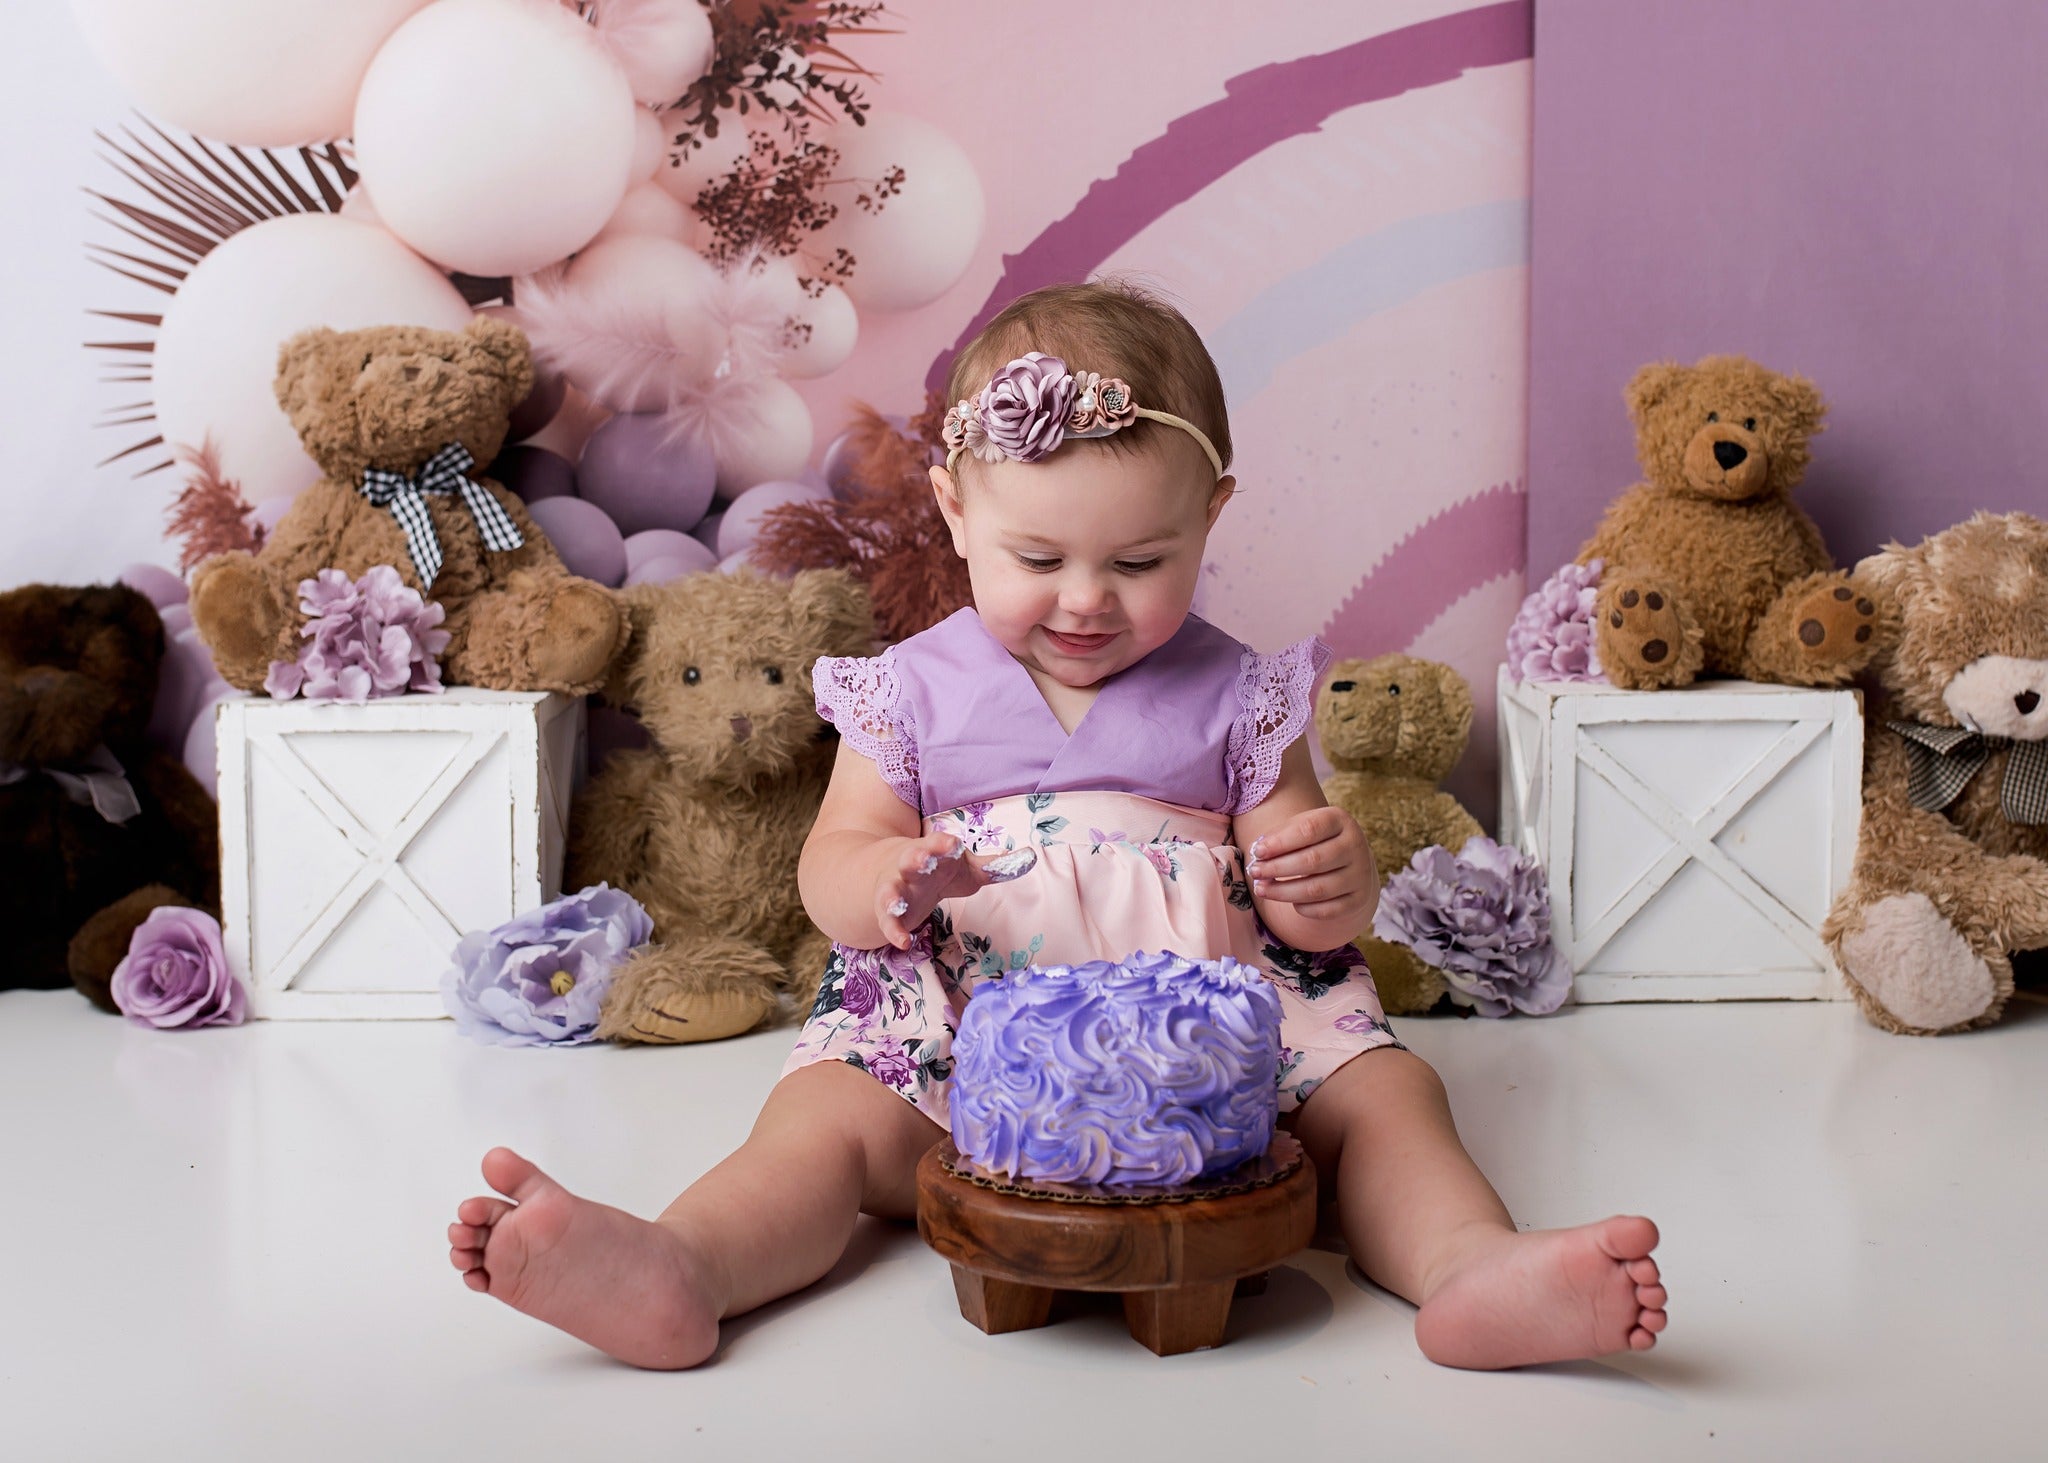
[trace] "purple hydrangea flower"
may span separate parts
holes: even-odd
[[[988,446],[1003,456],[1023,462],[1036,461],[1057,448],[1065,437],[1066,421],[1076,396],[1076,384],[1063,359],[1032,351],[999,369],[977,399],[978,413]]]
[[[1540,864],[1484,836],[1473,836],[1456,856],[1441,845],[1420,850],[1407,867],[1387,879],[1372,926],[1377,937],[1404,946],[1444,975],[1454,1001],[1492,1018],[1511,1012],[1546,1015],[1562,1005],[1571,991],[1572,968],[1552,942],[1547,884]]]
[[[1604,563],[1596,558],[1585,565],[1566,563],[1525,599],[1507,635],[1507,664],[1515,681],[1607,683],[1598,658],[1593,613]]]
[[[954,1045],[951,1135],[963,1156],[988,1171],[1048,1181],[1100,1184],[1173,1184],[1228,1170],[1269,1148],[1277,1115],[1281,1009],[1278,996],[1262,972],[1232,960],[1196,961],[1166,952],[1137,953],[1125,961],[1021,969],[980,987],[966,1006]]]
[[[424,601],[419,592],[404,584],[395,568],[379,564],[354,581],[340,570],[326,569],[299,584],[300,610],[310,618],[300,632],[305,641],[295,662],[272,662],[264,687],[274,698],[289,699],[302,691],[307,698],[357,702],[414,691],[437,692],[442,689],[438,659],[449,643],[450,633],[437,628],[445,616],[441,604]]]
[[[242,1024],[247,1014],[247,998],[244,988],[228,968],[218,922],[204,911],[182,906],[164,906],[152,911],[134,931],[128,953],[111,976],[111,994],[117,1008],[134,1023],[160,1028]]]
[[[453,967],[444,974],[441,989],[444,1004],[463,1035],[495,1046],[579,1045],[594,1040],[601,1007],[615,970],[630,950],[650,939],[653,924],[643,908],[629,894],[600,883],[521,915],[491,931],[466,934],[455,949]]]

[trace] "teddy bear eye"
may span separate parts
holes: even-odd
[[[783,681],[783,674],[780,668],[776,666],[767,666],[763,668],[763,676],[769,685],[780,685]]]
[[[683,680],[684,684],[692,686],[699,684],[702,678],[699,668],[694,666],[688,666],[683,673]]]
[[[1706,419],[1708,423],[1716,423],[1719,421],[1718,412],[1710,411]]]
[[[1401,687],[1397,684],[1390,684],[1388,688],[1388,693],[1392,696],[1398,697],[1401,693]]]
[[[1351,679],[1332,682],[1329,687],[1331,693],[1346,693],[1356,689],[1356,682]]]
[[[1746,430],[1754,432],[1756,429],[1756,419],[1753,417],[1748,417],[1743,420],[1743,425]]]

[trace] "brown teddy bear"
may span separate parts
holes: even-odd
[[[1406,867],[1420,849],[1440,845],[1455,851],[1484,830],[1456,799],[1436,786],[1463,757],[1475,709],[1468,682],[1449,666],[1394,653],[1370,660],[1340,660],[1328,669],[1318,689],[1314,717],[1320,743],[1334,770],[1322,786],[1328,802],[1350,813],[1364,831],[1381,880]],[[1416,1014],[1430,1010],[1448,992],[1444,977],[1404,947],[1366,935],[1355,942],[1366,957],[1387,1014]]]
[[[1577,562],[1605,561],[1593,620],[1601,666],[1616,686],[1651,689],[1684,686],[1705,672],[1784,684],[1826,686],[1848,683],[1873,657],[1876,605],[1867,588],[1836,570],[1815,525],[1790,499],[1809,462],[1809,441],[1821,428],[1826,406],[1810,381],[1775,373],[1739,356],[1709,356],[1689,367],[1664,362],[1639,369],[1625,392],[1646,479],[1612,503]]]
[[[2048,946],[2048,522],[2016,513],[1976,516],[1909,549],[1895,544],[1857,566],[1858,577],[1876,585],[1884,601],[1887,651],[1880,674],[1890,700],[1868,725],[1860,842],[1853,874],[1822,928],[1853,994],[1872,1023],[1895,1032],[1929,1036],[1997,1022],[2013,989],[2012,956]]]
[[[100,1008],[114,1011],[108,983],[136,928],[152,910],[169,903],[219,910],[217,816],[213,802],[183,765],[145,744],[165,644],[162,622],[146,597],[125,586],[77,588],[32,584],[0,593],[0,919],[16,942],[0,987],[58,988],[73,983]]]
[[[406,583],[443,607],[450,640],[441,663],[445,682],[511,690],[595,691],[626,632],[624,616],[608,589],[570,574],[515,496],[479,472],[503,446],[511,411],[529,392],[534,374],[527,340],[514,326],[479,316],[462,333],[395,325],[347,332],[316,328],[293,337],[281,348],[275,395],[325,476],[299,495],[258,553],[223,553],[199,565],[190,599],[193,621],[225,680],[245,691],[261,690],[271,662],[295,660],[300,644],[297,584],[327,567],[357,576],[377,565],[394,565]]]
[[[599,1036],[653,1044],[713,1040],[748,1031],[774,1016],[807,1011],[826,967],[831,942],[805,916],[796,882],[799,857],[822,800],[837,748],[837,735],[816,714],[810,673],[819,656],[870,655],[875,649],[872,613],[865,592],[843,571],[817,570],[786,581],[750,573],[704,573],[624,592],[632,633],[604,694],[609,702],[638,716],[654,746],[615,753],[573,805],[566,885],[581,888],[602,880],[635,896],[653,919],[654,940],[624,963],[604,1001]]]

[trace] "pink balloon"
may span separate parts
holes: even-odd
[[[579,494],[607,511],[623,531],[630,534],[656,528],[688,530],[701,521],[712,500],[716,468],[711,452],[696,437],[680,432],[668,418],[658,414],[621,413],[602,424],[586,441],[578,466]]]
[[[505,449],[490,465],[486,473],[530,505],[542,499],[575,495],[577,486],[575,471],[567,460],[552,451],[528,445],[516,445]]]
[[[211,694],[228,689],[218,676],[210,655],[196,633],[188,627],[169,637],[159,674],[157,696],[147,731],[148,741],[169,751],[181,750],[194,715]]]
[[[715,552],[726,511],[722,508],[709,514],[691,531],[691,536]]]
[[[643,564],[657,558],[688,554],[698,547],[704,547],[690,533],[671,529],[652,529],[628,535],[625,539],[625,549],[629,573]]]
[[[180,576],[167,568],[147,563],[131,564],[121,571],[119,582],[142,593],[160,612],[171,606],[184,604],[188,597],[187,585]]]
[[[690,539],[693,552],[659,556],[645,561],[628,572],[625,582],[628,586],[639,584],[663,584],[689,574],[714,571],[719,567],[719,562],[712,551]]]
[[[760,484],[739,495],[725,515],[719,531],[717,547],[722,559],[750,548],[758,535],[763,518],[772,509],[794,503],[830,501],[830,490],[821,486],[789,481],[772,481]]]
[[[168,638],[192,627],[192,618],[189,605],[181,603],[164,607],[158,612]]]
[[[746,570],[761,572],[760,567],[754,560],[751,547],[737,551],[721,560],[718,566],[720,572],[730,574]]]
[[[620,585],[626,576],[626,558],[623,538],[613,520],[597,505],[574,497],[551,497],[528,505],[528,513],[553,544],[569,571],[612,588]]]
[[[295,499],[294,494],[264,499],[255,505],[249,517],[251,523],[262,528],[266,534],[274,530]]]

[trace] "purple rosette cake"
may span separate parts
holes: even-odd
[[[968,1003],[955,1040],[950,1102],[954,1145],[965,1160],[986,1172],[1017,1180],[1105,1186],[1172,1186],[1220,1175],[1267,1153],[1277,1117],[1281,1011],[1277,995],[1261,972],[1234,960],[1196,961],[1169,953],[1138,953],[1123,961],[1020,969],[980,989]]]

